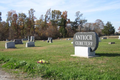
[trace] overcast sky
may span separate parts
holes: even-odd
[[[104,23],[105,24],[108,22],[106,21],[110,21],[115,28],[116,30],[117,32],[117,30],[120,25],[120,0],[1,0],[0,3],[0,12],[2,12],[2,20],[5,21],[6,21],[7,15],[6,17],[7,12],[11,10],[15,10],[18,13],[26,13],[24,14],[28,15],[28,9],[29,11],[32,7],[35,11],[35,13],[34,13],[38,20],[42,14],[45,15],[46,11],[51,8],[51,10],[56,10],[65,11],[65,9],[68,13],[68,18],[72,21],[76,20],[75,19],[75,14],[77,11],[81,11],[79,12],[83,13],[83,17],[81,18],[86,19],[87,19],[87,22],[94,23],[96,19],[101,19]]]

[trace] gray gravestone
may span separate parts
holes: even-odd
[[[15,43],[13,42],[7,42],[6,44],[5,42],[5,47],[6,49],[11,48],[15,48]]]
[[[28,39],[27,38],[23,38],[22,41],[27,41]]]
[[[101,42],[100,36],[99,38],[99,42]]]
[[[102,39],[107,39],[107,37],[102,37]]]
[[[35,47],[35,43],[33,42],[26,42],[26,47]]]
[[[14,39],[14,43],[17,44],[23,44],[22,40],[20,39]]]
[[[115,44],[115,42],[110,42],[107,44]]]
[[[74,35],[73,40],[73,44],[75,52],[75,55],[70,55],[72,56],[85,57],[89,58],[90,57],[95,57],[96,55],[95,56],[95,51],[97,48],[99,43],[99,39],[97,33],[93,32],[78,32]]]

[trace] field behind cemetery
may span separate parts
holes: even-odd
[[[21,75],[24,75],[23,79],[24,78],[28,77],[29,78],[34,76],[34,78],[36,77],[40,77],[44,79],[48,79],[65,80],[99,80],[97,79],[104,80],[120,80],[120,40],[116,39],[106,39],[99,42],[98,50],[97,48],[96,53],[96,55],[99,55],[99,57],[89,58],[85,58],[75,57],[69,56],[73,54],[74,54],[74,48],[72,44],[71,45],[72,40],[53,40],[53,43],[48,43],[45,41],[36,41],[35,44],[36,47],[32,47],[28,48],[25,47],[25,41],[23,42],[24,44],[17,44],[15,49],[5,49],[5,41],[0,41],[0,59],[1,67],[7,71],[11,72],[16,75],[16,76],[21,77]],[[41,64],[36,62],[42,59],[50,62],[47,64]],[[115,44],[108,44],[108,42],[115,42]]]

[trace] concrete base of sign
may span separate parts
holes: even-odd
[[[71,55],[71,56],[82,57],[90,58],[93,57],[97,57],[99,56],[95,55],[95,52],[91,52],[89,47],[75,47],[75,55]]]

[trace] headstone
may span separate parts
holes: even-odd
[[[115,44],[115,42],[110,42],[107,44]]]
[[[22,40],[20,39],[14,39],[14,43],[17,44],[23,44]]]
[[[15,43],[13,42],[7,42],[6,41],[5,46],[6,49],[11,48],[15,48]]]
[[[68,38],[68,40],[71,40],[71,38]]]
[[[102,39],[107,39],[107,37],[102,37]]]
[[[30,40],[29,35],[28,37],[28,43]]]
[[[34,36],[31,36],[30,41],[33,41],[34,43]]]
[[[100,36],[99,38],[99,42],[101,42]]]
[[[33,42],[26,42],[26,47],[35,47],[35,43]]]
[[[6,41],[9,41],[7,38]]]
[[[23,38],[22,41],[27,41],[28,39],[27,38]]]
[[[73,41],[73,45],[75,49],[74,48],[75,52],[75,55],[71,55],[71,56],[86,57],[86,58],[95,57],[96,55],[95,56],[95,51],[97,48],[99,43],[99,39],[97,33],[93,32],[77,32],[74,36]]]
[[[47,43],[48,42],[49,43],[53,43],[52,38],[53,37],[48,37]]]
[[[117,39],[120,39],[120,35],[119,38]]]
[[[41,40],[44,41],[46,40]]]

